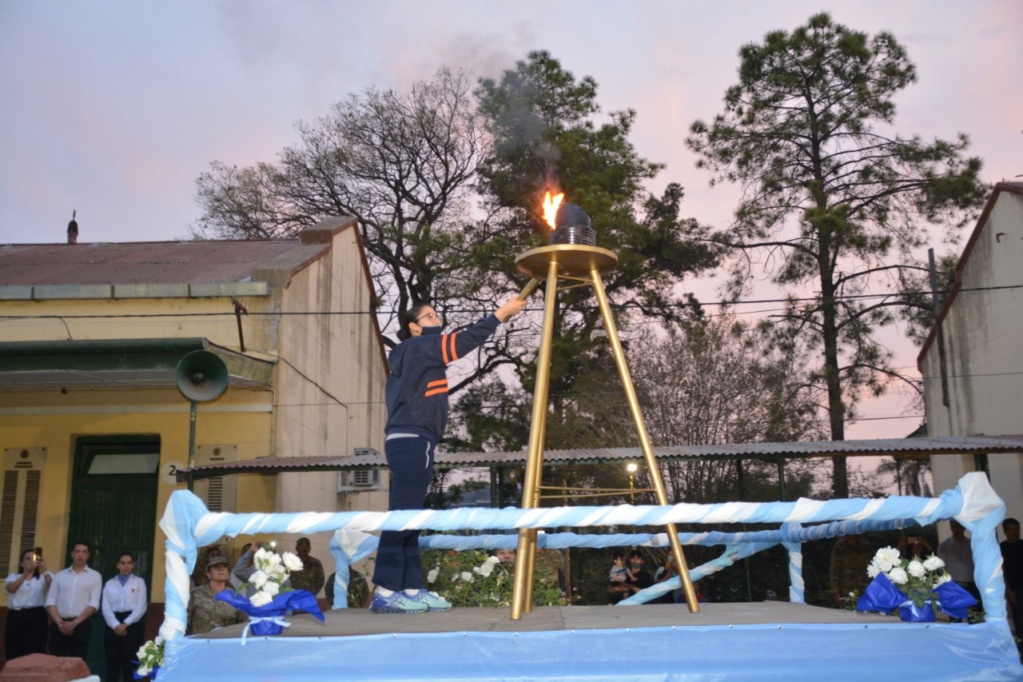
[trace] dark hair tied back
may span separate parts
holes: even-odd
[[[401,314],[399,320],[400,324],[400,328],[397,334],[399,340],[404,341],[412,337],[409,325],[417,321],[425,308],[429,307],[429,303],[422,302],[414,305],[413,307]]]

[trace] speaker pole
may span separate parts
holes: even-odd
[[[193,470],[195,463],[196,433],[197,401],[191,398],[190,403],[189,432],[188,469],[188,473],[187,488],[189,492],[193,491]]]

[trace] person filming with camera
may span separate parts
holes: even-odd
[[[53,576],[48,572],[41,548],[29,548],[21,553],[20,572],[9,575],[5,581],[5,590],[8,596],[8,610],[5,634],[5,656],[7,660],[34,653],[46,653],[46,647],[48,618],[44,605],[46,594],[50,587]]]

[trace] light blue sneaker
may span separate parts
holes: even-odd
[[[415,595],[409,597],[412,599],[426,606],[428,611],[445,611],[452,608],[452,604],[435,592],[430,592],[422,589]]]
[[[414,596],[407,595],[402,591],[398,591],[389,596],[384,596],[379,593],[375,594],[370,608],[372,612],[386,614],[407,614],[424,613],[429,609],[428,605],[418,599],[418,595]]]

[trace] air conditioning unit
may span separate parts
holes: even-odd
[[[381,489],[381,474],[380,470],[372,469],[356,469],[354,470],[345,470],[339,471],[338,490],[339,493],[345,493],[377,491]]]

